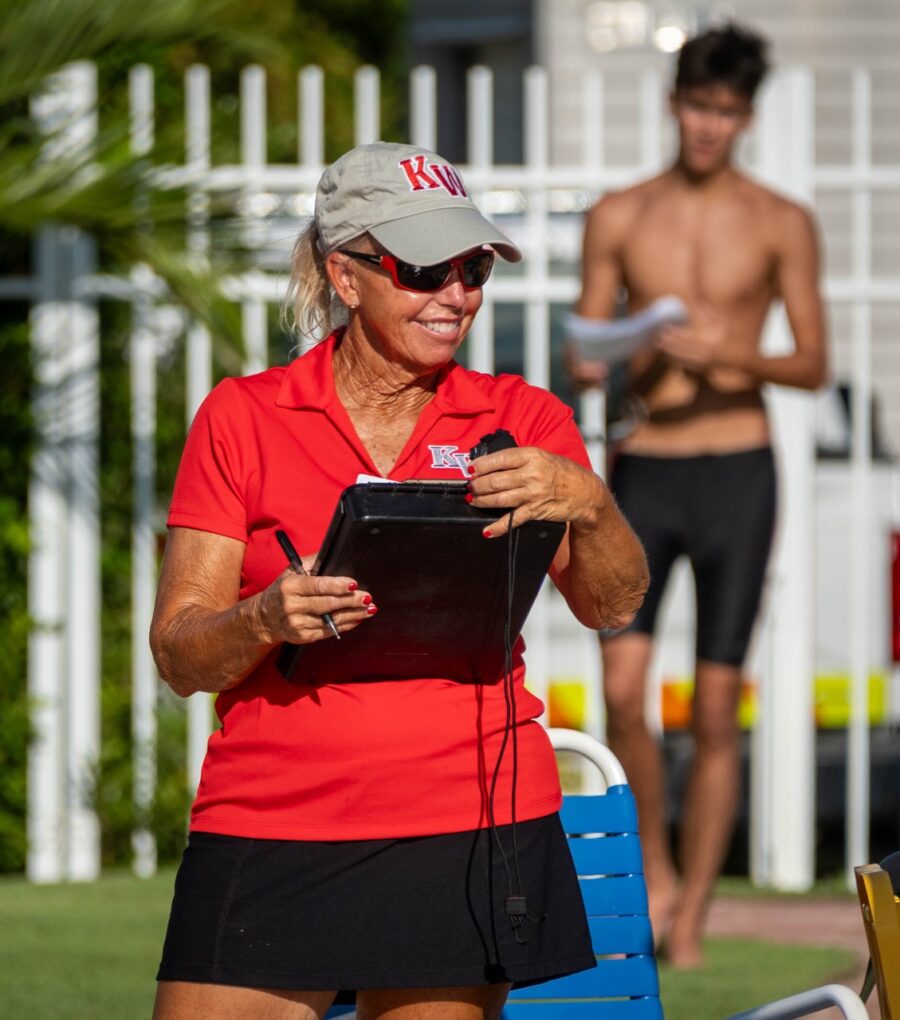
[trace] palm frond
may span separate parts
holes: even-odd
[[[115,48],[133,43],[177,43],[189,38],[194,41],[217,40],[244,52],[255,51],[259,56],[277,51],[277,44],[265,37],[235,26],[241,7],[237,0],[63,0],[0,0],[0,105],[28,98],[38,90],[46,76],[71,62],[79,60],[98,60]]]

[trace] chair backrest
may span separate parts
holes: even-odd
[[[881,1012],[882,1020],[900,1020],[900,899],[895,897],[890,875],[876,863],[855,868],[857,888],[875,979]]]
[[[513,991],[502,1016],[508,1020],[663,1020],[638,831],[635,802],[618,762],[605,747],[582,733],[551,728],[550,733],[555,749],[575,751],[590,759],[611,783],[603,794],[565,797],[561,815],[583,894],[597,964],[597,968]]]

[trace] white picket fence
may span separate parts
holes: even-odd
[[[146,646],[157,570],[154,493],[155,361],[160,338],[183,328],[147,267],[135,266],[127,279],[98,275],[91,240],[68,228],[47,227],[37,239],[34,277],[0,280],[0,298],[30,300],[38,386],[34,404],[39,436],[29,497],[34,544],[30,576],[30,607],[35,623],[28,653],[34,732],[29,761],[29,875],[35,882],[94,878],[99,872],[98,827],[89,796],[99,742],[98,300],[126,301],[132,306],[131,364],[135,490],[133,557],[133,644],[135,801],[142,812],[152,803],[155,783],[155,713],[158,681]],[[524,163],[494,164],[491,71],[473,67],[468,79],[468,155],[460,171],[477,202],[506,229],[526,254],[521,272],[496,273],[469,341],[468,364],[486,372],[494,367],[495,309],[505,303],[523,306],[523,372],[533,384],[550,385],[550,305],[570,305],[577,295],[581,213],[601,193],[655,171],[665,159],[664,83],[653,72],[642,75],[635,118],[640,157],[633,166],[607,163],[603,116],[603,76],[593,72],[584,79],[583,161],[557,166],[548,150],[549,81],[540,67],[524,74]],[[808,394],[784,391],[771,393],[783,479],[783,504],[766,631],[761,720],[755,731],[752,813],[754,875],[783,889],[805,889],[812,881],[814,865],[813,596],[813,404]],[[260,270],[225,282],[226,292],[242,306],[248,373],[267,364],[267,309],[284,295],[285,238],[311,213],[314,188],[324,164],[324,76],[319,67],[304,68],[298,77],[298,159],[294,165],[270,165],[266,158],[266,84],[263,70],[252,66],[241,73],[239,165],[211,165],[209,72],[196,65],[185,74],[185,160],[168,178],[191,187],[191,244],[201,254],[210,244],[205,225],[210,194],[235,192],[248,239],[260,246]],[[814,77],[809,70],[783,70],[765,91],[750,151],[755,172],[783,191],[810,202],[821,191],[835,188],[852,194],[852,271],[826,279],[827,298],[852,306],[854,406],[866,408],[872,387],[872,308],[900,293],[900,280],[873,277],[871,205],[875,192],[900,188],[900,166],[872,166],[870,78],[863,70],[854,75],[853,160],[847,166],[814,165]],[[868,430],[860,414],[853,427],[853,575],[846,608],[853,620],[853,705],[848,782],[848,868],[867,859],[869,757],[866,692],[870,653],[865,639],[873,566],[864,538],[871,507],[871,454]],[[94,69],[76,64],[50,85],[33,112],[47,124],[62,115],[72,118],[70,145],[89,145],[96,126]],[[422,66],[410,78],[410,142],[433,149],[436,141],[436,77]],[[202,325],[185,328],[188,420],[212,384],[211,343]],[[130,78],[133,150],[143,154],[153,150],[153,78],[149,67],[136,67]],[[545,595],[528,623],[529,683],[539,692],[545,690],[554,654]],[[355,82],[355,142],[375,141],[380,136],[378,71],[362,67]],[[196,694],[189,702],[189,780],[195,785],[210,726],[210,698]],[[579,419],[599,465],[602,405],[596,395],[580,404]],[[598,660],[593,636],[584,636],[583,666],[594,687],[590,726],[600,729]],[[135,869],[142,875],[155,870],[155,846],[149,830],[135,832]],[[774,315],[765,342],[773,352],[791,343],[783,315]]]

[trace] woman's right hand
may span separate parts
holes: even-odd
[[[160,675],[178,695],[188,696],[197,691],[219,692],[236,686],[276,645],[284,641],[307,644],[330,635],[322,615],[331,612],[339,631],[349,631],[376,611],[369,592],[353,589],[354,579],[345,577],[304,576],[287,569],[261,593],[240,599],[240,579],[246,545],[229,537],[177,526],[170,529],[159,584],[150,641]]]
[[[338,577],[302,575],[288,569],[258,596],[259,600],[260,621],[272,644],[285,641],[297,644],[307,644],[333,636],[324,619],[325,614],[330,614],[339,633],[347,632],[378,612],[370,593],[359,589],[355,580],[348,577]]]

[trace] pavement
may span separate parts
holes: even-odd
[[[868,957],[868,951],[858,902],[851,898],[828,898],[820,899],[749,897],[720,897],[713,901],[709,916],[708,933],[715,936],[754,937],[777,943],[825,946],[846,949],[855,954],[856,963],[851,973],[834,975],[833,981],[846,985],[858,993],[861,987]],[[877,993],[873,991],[867,1004],[869,1015],[874,1020],[880,1020],[881,1014],[877,1002]],[[842,1013],[835,1008],[815,1014],[817,1020],[840,1020]]]

